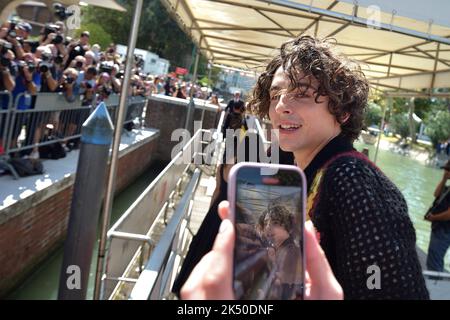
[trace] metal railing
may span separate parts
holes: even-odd
[[[205,143],[211,143],[216,144],[221,135],[217,135],[214,131],[200,129],[194,135],[173,158],[172,160],[112,227],[107,234],[107,257],[102,278],[101,299],[113,299],[121,296],[124,286],[135,284],[145,262],[151,254],[150,260],[155,259],[153,253],[163,240],[159,241],[156,247],[150,236],[156,227],[158,219],[163,218],[166,224],[168,211],[175,206],[176,199],[182,193],[192,196],[196,188],[191,189],[192,181],[198,177],[196,173],[203,164],[197,157],[204,156]],[[193,164],[197,164],[197,168],[192,175],[188,188],[182,191],[185,180],[191,176],[190,169]],[[171,218],[170,224],[183,205],[183,198],[178,204],[176,213]],[[217,155],[212,161],[206,164],[214,166],[217,159]],[[202,141],[203,136],[212,141]],[[133,278],[132,274],[136,274],[136,267],[139,273]],[[183,218],[187,219],[183,214]]]
[[[64,143],[70,140],[80,138],[82,125],[96,106],[96,98],[91,105],[83,106],[79,96],[69,102],[62,93],[39,93],[33,96],[25,92],[16,96],[14,100],[11,94],[5,91],[0,93],[0,165],[7,166],[17,179],[18,176],[9,164],[8,159],[15,153],[31,149],[38,149],[43,146],[59,142]],[[127,107],[124,125],[128,124],[136,120],[142,125],[143,114],[148,98],[139,96],[129,96],[127,102]],[[114,117],[119,101],[118,95],[111,95],[105,102],[112,117]]]
[[[186,243],[185,238],[188,228],[182,228],[182,224],[183,220],[189,219],[192,211],[193,201],[193,197],[200,178],[200,170],[196,169],[172,218],[154,251],[145,268],[139,277],[130,295],[130,300],[149,300],[160,299],[168,296],[180,261],[178,256],[183,252],[183,248]]]
[[[8,154],[7,150],[9,145],[8,144],[9,125],[12,112],[13,99],[11,93],[7,91],[2,91],[4,92],[0,92],[0,168],[8,170],[12,173],[15,179],[19,178],[18,174],[12,165],[8,162]]]

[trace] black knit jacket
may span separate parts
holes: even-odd
[[[381,171],[363,155],[354,151],[351,142],[339,135],[323,149],[319,153],[305,170],[309,189],[318,170],[325,169],[313,209],[311,215],[314,224],[320,236],[320,243],[334,273],[344,292],[344,299],[430,299],[425,283],[415,247],[416,238],[414,228],[408,214],[407,203],[399,190]],[[369,289],[368,282],[374,284],[369,278],[374,275],[373,264],[380,269],[380,288]],[[337,156],[344,153],[347,155]]]

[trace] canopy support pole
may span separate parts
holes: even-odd
[[[389,111],[392,107],[392,97],[387,96],[388,101],[387,106],[384,108],[381,122],[380,129],[378,136],[376,150],[375,149],[375,154],[373,162],[374,162],[376,165],[379,148],[381,137],[385,123],[386,112],[389,107]]]

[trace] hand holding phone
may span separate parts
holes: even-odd
[[[236,240],[234,252],[233,275],[234,294],[237,299],[303,299],[305,278],[304,239],[305,199],[306,180],[304,175],[298,167],[292,166],[257,163],[240,163],[232,168],[229,179],[228,188],[228,198],[230,202],[230,218],[234,222],[236,234]]]

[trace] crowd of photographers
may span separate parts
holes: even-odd
[[[118,53],[114,44],[103,50],[99,45],[90,43],[90,33],[86,31],[82,32],[79,38],[74,39],[68,36],[63,21],[47,24],[41,29],[38,38],[30,36],[33,30],[29,23],[9,21],[2,24],[0,30],[0,99],[0,109],[6,110],[10,105],[10,95],[15,107],[20,110],[33,109],[37,93],[61,93],[70,103],[78,99],[83,107],[93,105],[94,98],[97,103],[107,100],[109,96],[120,92],[125,68],[125,59]],[[129,95],[138,96],[149,96],[155,88],[154,81],[149,75],[142,73],[143,60],[135,59],[129,89]],[[38,143],[42,136],[39,132],[45,124],[31,125],[17,123],[18,128],[13,135],[12,147],[16,146],[16,136],[23,125],[27,127],[27,140],[33,144]],[[39,154],[36,147],[32,153],[34,158],[38,158]]]
[[[27,92],[32,95],[41,92],[62,92],[69,101],[74,100],[78,95],[82,97],[82,105],[90,105],[95,94],[98,94],[100,101],[106,99],[113,93],[119,93],[123,76],[124,60],[117,52],[114,43],[102,51],[99,45],[90,43],[90,35],[88,31],[82,32],[78,39],[73,39],[67,36],[64,23],[60,22],[45,25],[42,29],[38,40],[28,39],[32,30],[31,25],[25,22],[14,23],[10,21],[3,24],[0,30],[0,70],[2,74],[0,81],[0,90],[12,92],[13,99],[23,92]],[[139,64],[136,64],[130,90],[132,95],[149,95],[151,87],[146,75],[141,73]],[[24,99],[17,104],[19,109],[25,109],[33,107]],[[5,108],[4,100],[1,107]]]

